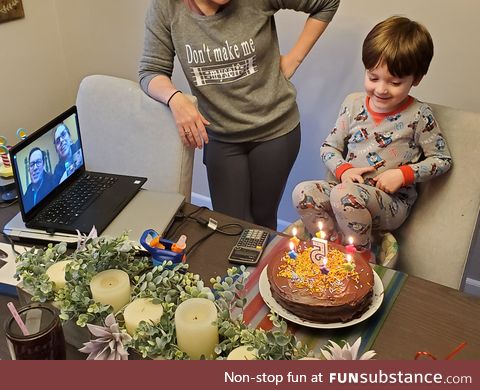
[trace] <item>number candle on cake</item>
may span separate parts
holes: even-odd
[[[320,252],[322,256],[326,256],[328,252],[328,242],[325,238],[326,234],[322,231],[323,226],[322,222],[318,222],[319,230],[316,234],[316,235],[317,236],[312,238],[312,245],[317,248]]]
[[[178,348],[188,354],[191,359],[198,360],[203,355],[207,358],[211,357],[214,353],[215,346],[219,343],[218,327],[214,323],[217,319],[217,310],[215,304],[210,300],[203,298],[191,298],[178,305],[175,314],[175,324]]]
[[[57,262],[52,265],[46,270],[46,274],[49,278],[54,284],[53,288],[56,292],[60,289],[65,287],[66,282],[65,277],[65,266],[72,261],[67,260]]]
[[[90,283],[90,287],[92,294],[92,298],[97,302],[107,305],[112,305],[114,312],[116,312],[126,305],[130,300],[131,289],[129,277],[127,273],[121,270],[111,269],[99,273],[92,278]]]
[[[141,321],[150,322],[148,323],[155,324],[159,322],[163,314],[163,308],[161,304],[157,304],[153,303],[153,299],[149,298],[138,298],[133,301],[127,305],[124,311],[124,315],[125,325],[128,333],[133,336]]]
[[[353,244],[353,237],[350,236],[348,240],[349,240],[349,244],[345,246],[346,252],[348,254],[355,254],[356,250],[356,248]]]
[[[229,355],[227,356],[227,360],[257,360],[257,357],[258,351],[251,346],[246,345],[248,346],[240,346],[231,351]]]

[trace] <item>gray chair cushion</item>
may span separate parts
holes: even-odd
[[[428,182],[419,184],[419,197],[406,223],[394,233],[399,242],[400,250],[399,268],[410,274],[458,289],[461,285],[464,271],[472,243],[480,208],[480,175],[478,171],[480,164],[480,114],[462,111],[438,105],[431,105],[436,118],[446,139],[453,158],[453,166],[447,174]]]
[[[85,153],[86,166],[90,170],[144,176],[148,178],[145,188],[161,192],[176,192],[185,195],[187,200],[190,200],[191,194],[193,163],[193,148],[185,148],[180,141],[175,123],[168,107],[147,96],[140,88],[137,82],[103,75],[87,76],[81,83],[77,97],[77,103]]]

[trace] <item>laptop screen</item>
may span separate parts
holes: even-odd
[[[27,214],[45,198],[63,183],[69,177],[75,172],[84,168],[84,161],[79,130],[76,107],[73,107],[31,135],[11,150],[11,158],[19,192],[23,213]]]

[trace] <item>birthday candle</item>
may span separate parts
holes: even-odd
[[[297,253],[295,251],[295,247],[294,243],[290,241],[289,243],[290,249],[290,251],[288,253],[289,257],[294,260],[298,257]]]
[[[350,236],[348,240],[349,240],[349,244],[345,246],[346,252],[348,254],[355,254],[356,250],[356,248],[353,244],[353,237]]]
[[[329,270],[327,266],[327,259],[325,256],[323,259],[323,262],[320,268],[322,273],[323,274],[327,275],[329,272]]]
[[[300,241],[296,236],[297,234],[297,228],[295,227],[293,227],[292,231],[293,237],[290,238],[290,243],[291,241],[294,245],[294,249],[295,248],[299,245]]]
[[[319,231],[315,234],[317,238],[319,238],[324,239],[326,235],[323,231],[323,224],[320,220],[320,222],[318,222]]]

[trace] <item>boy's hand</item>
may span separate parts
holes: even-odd
[[[372,179],[376,182],[376,187],[389,194],[393,194],[401,188],[403,184],[403,180],[404,180],[402,171],[399,169],[390,169],[381,173],[377,176]]]
[[[371,167],[356,168],[352,168],[348,169],[343,173],[341,177],[341,183],[355,182],[364,184],[363,174],[375,171],[375,169],[372,165]]]

